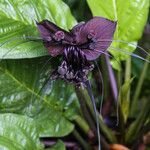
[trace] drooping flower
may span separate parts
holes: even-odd
[[[91,71],[94,67],[92,61],[98,58],[103,52],[107,50],[111,43],[116,27],[116,22],[100,17],[94,17],[94,18],[85,23],[80,23],[73,27],[69,32],[57,26],[53,23],[47,20],[43,20],[42,22],[37,23],[37,26],[44,43],[44,45],[52,57],[55,57],[59,55],[62,55],[63,57],[62,61],[60,65],[52,74],[52,79],[61,78],[67,81],[75,83],[77,85],[84,84],[87,80],[87,76],[90,70]],[[109,41],[103,41],[103,39],[109,39]]]

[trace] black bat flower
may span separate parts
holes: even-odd
[[[37,26],[40,32],[40,34],[44,42],[44,45],[52,57],[55,57],[62,54],[63,58],[61,65],[52,73],[52,79],[62,78],[63,79],[67,81],[75,83],[77,85],[84,84],[87,80],[87,76],[88,74],[93,68],[94,67],[91,61],[97,59],[103,52],[107,50],[111,43],[117,23],[101,17],[94,17],[94,18],[85,23],[80,23],[73,27],[69,32],[64,30],[57,26],[53,23],[47,20],[43,20],[42,22],[37,23]],[[104,39],[108,39],[111,41],[101,41]]]

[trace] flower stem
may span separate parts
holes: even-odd
[[[91,148],[87,143],[78,132],[77,130],[74,130],[72,133],[81,145],[85,150],[91,150]]]
[[[130,57],[126,60],[125,73],[125,78],[124,76],[125,80],[124,83],[125,81],[125,83],[129,81],[131,77],[131,56],[128,56]],[[122,134],[124,137],[125,126],[129,113],[126,113],[126,118],[123,117],[123,114],[121,114],[123,112],[120,112],[120,119],[121,119],[120,122],[122,125],[121,124],[122,130],[121,128]],[[129,86],[126,99],[126,103],[128,103],[129,104],[127,108],[127,105],[126,108],[127,110],[125,111],[129,112],[130,103],[130,86]]]
[[[117,102],[118,96],[118,92],[117,85],[114,73],[110,63],[109,56],[107,55],[105,55],[105,57],[108,69],[108,72],[110,80],[111,87],[113,95],[115,101]]]
[[[82,114],[83,112],[83,117],[85,118],[89,125],[92,130],[95,131],[96,129],[96,128],[91,115],[87,107],[86,103],[84,99],[84,95],[80,92],[79,93],[79,88],[75,88],[76,94],[78,98],[82,109],[81,110]]]
[[[149,63],[147,62],[145,62],[142,72],[140,76],[140,78],[136,87],[134,97],[133,95],[133,100],[131,108],[131,114],[132,116],[136,113],[138,104],[138,100],[141,90],[142,86],[146,73],[147,72]],[[150,57],[148,56],[147,55],[147,59],[150,60]]]
[[[88,134],[89,139],[93,139],[94,138],[94,134],[92,130],[90,128],[86,121],[80,116],[77,116],[75,119],[75,121],[83,131],[87,136]]]
[[[109,141],[110,142],[114,143],[118,141],[117,140],[113,133],[112,132],[105,124],[102,119],[101,114],[100,116],[98,112],[97,111],[98,116],[99,124],[100,122],[100,127],[102,131]],[[95,117],[95,113],[94,113],[91,101],[87,92],[85,89],[81,89],[81,87],[78,92],[79,92],[83,95],[83,99],[86,103],[91,112],[91,113],[94,119]]]
[[[87,91],[91,100],[93,107],[95,117],[97,129],[98,143],[98,150],[101,150],[101,140],[100,131],[98,117],[98,113],[96,108],[96,104],[94,103],[96,103],[93,95],[91,85],[89,79],[88,82],[87,80],[85,84],[86,84]]]

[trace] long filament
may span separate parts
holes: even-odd
[[[95,115],[97,129],[98,143],[98,150],[101,150],[101,143],[100,140],[101,142],[100,134],[100,130],[99,126],[100,126],[98,118],[98,113],[96,107],[95,101],[92,91],[91,85],[89,80],[88,79],[85,83],[87,91],[91,100],[93,107],[93,108]]]
[[[140,46],[137,45],[130,42],[128,42],[121,40],[115,40],[111,39],[113,40],[109,39],[102,39],[95,42],[116,42],[121,43],[128,44],[132,46],[134,46],[138,48],[144,52],[146,54],[150,56],[150,52],[149,54],[145,49]]]
[[[102,108],[104,97],[104,83],[102,75],[102,73],[99,68],[97,61],[95,61],[95,63],[98,69],[99,75],[101,82],[102,89],[101,94],[101,98],[100,109],[100,113],[101,115]]]
[[[116,113],[117,119],[116,126],[118,126],[119,122],[119,105],[117,100],[117,96],[115,97],[116,99],[116,106],[117,108]],[[101,53],[109,57],[112,57],[120,66],[120,63],[117,59],[113,58],[115,57],[111,55],[106,52],[104,52],[102,51]],[[99,73],[101,77],[102,83],[103,81],[103,79],[101,75],[103,74],[101,72],[98,66],[99,72]],[[101,84],[103,84],[102,87],[103,88],[104,87],[104,83]],[[101,108],[99,109],[101,110]],[[101,105],[102,107],[102,104]],[[102,111],[100,111],[100,112],[101,112]]]
[[[123,53],[131,56],[142,60],[147,62],[150,63],[150,61],[140,56],[130,52],[128,52],[122,49],[113,47],[111,46],[112,49]]]

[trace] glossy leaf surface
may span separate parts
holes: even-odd
[[[40,1],[32,0],[33,1],[25,0],[24,1],[20,0],[15,1],[11,0],[10,1],[2,0],[0,3],[1,3],[0,8],[0,45],[1,45],[0,50],[0,58],[30,58],[47,55],[47,51],[46,50],[43,46],[42,42],[37,41],[39,42],[28,40],[21,40],[20,37],[27,36],[31,36],[34,38],[40,37],[36,26],[36,21],[40,21],[44,19],[47,19],[55,23],[61,27],[67,30],[71,28],[72,26],[76,24],[76,21],[71,14],[71,13],[67,5],[60,0],[52,1],[54,0],[44,0],[46,1],[38,0]]]
[[[45,72],[41,73],[41,69],[45,62],[46,58],[42,58],[40,59],[14,60],[5,61],[1,62],[0,71],[0,91],[1,89],[0,98],[0,112],[3,113],[13,112],[14,113],[24,114],[31,117],[36,121],[39,126],[40,130],[40,135],[53,136],[63,136],[69,134],[73,130],[74,126],[69,120],[72,120],[76,115],[78,111],[78,107],[76,98],[73,92],[73,88],[69,85],[65,85],[63,81],[52,83],[48,83],[47,91],[38,92],[42,87],[46,77]]]
[[[42,144],[40,143],[39,138],[38,130],[36,129],[36,125],[33,121],[33,119],[27,117],[22,115],[11,114],[7,113],[8,114],[0,114],[0,149],[3,150],[39,150],[43,150],[44,148]]]

